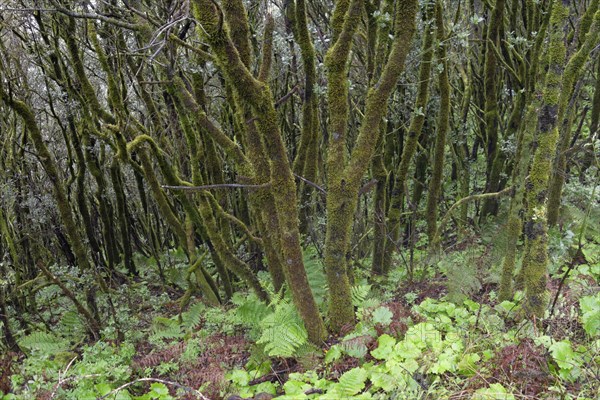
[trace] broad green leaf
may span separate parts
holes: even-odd
[[[554,343],[549,348],[552,355],[558,366],[562,369],[570,369],[574,366],[573,361],[575,354],[573,351],[570,341],[565,340]]]
[[[169,391],[167,387],[163,383],[157,382],[155,382],[151,384],[151,391],[154,393],[159,396],[167,396],[169,395]]]
[[[283,388],[287,396],[288,395],[300,395],[301,393],[303,396],[305,391],[310,389],[312,385],[306,384],[308,383],[293,380],[289,380],[284,384]]]
[[[372,315],[373,319],[373,323],[377,323],[381,324],[385,326],[389,325],[392,322],[393,314],[389,309],[389,308],[381,306],[374,311]]]
[[[103,382],[96,384],[95,387],[99,395],[103,396],[107,394],[112,390],[112,386],[109,384],[105,382]]]
[[[476,353],[469,353],[464,355],[458,364],[458,372],[463,375],[470,376],[474,375],[476,371],[476,363],[480,360],[480,356]]]
[[[250,377],[247,371],[238,369],[233,371],[228,374],[227,373],[227,378],[239,386],[247,386],[250,380]]]
[[[596,311],[600,308],[600,293],[599,295],[593,296],[586,296],[581,298],[579,302],[580,302],[580,305],[582,313],[586,313]]]
[[[421,356],[422,352],[420,348],[414,343],[410,341],[405,340],[398,343],[394,348],[394,354],[402,358],[407,359],[415,359]],[[422,346],[423,348],[426,346]]]
[[[327,352],[324,359],[325,363],[330,363],[340,358],[342,354],[342,351],[339,345],[333,345]]]
[[[582,315],[582,321],[583,327],[590,337],[594,337],[600,334],[600,294],[593,296],[588,296],[580,298],[580,304]]]
[[[255,393],[268,393],[274,395],[276,395],[277,391],[275,384],[267,381],[268,382],[263,382],[259,384],[255,387]]]
[[[371,355],[375,358],[381,360],[387,359],[392,354],[394,346],[396,343],[395,339],[389,335],[384,334],[378,338],[378,347],[371,352]]]
[[[390,375],[386,373],[378,372],[374,372],[370,378],[370,380],[374,387],[383,389],[385,392],[389,392],[393,390],[396,386],[396,380]]]
[[[506,388],[499,383],[491,384],[489,388],[484,388],[477,390],[471,400],[514,400],[515,398],[512,394],[508,392]]]

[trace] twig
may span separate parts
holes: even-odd
[[[359,196],[363,195],[369,192],[378,182],[378,180],[376,179],[372,179],[372,180],[368,182],[363,186],[360,188],[359,192]]]
[[[481,200],[499,197],[509,194],[515,188],[512,186],[510,186],[498,192],[478,194],[473,195],[465,197],[454,203],[446,213],[442,219],[439,225],[433,242],[437,242],[441,234],[453,211],[461,205],[468,202],[476,200]]]
[[[320,186],[315,183],[310,181],[305,178],[294,173],[294,176],[302,181],[315,188],[325,195],[327,194],[326,190]]]
[[[298,85],[296,85],[285,95],[275,102],[274,106],[276,109],[282,104],[290,98],[298,89]],[[248,119],[245,124],[250,124],[257,120],[258,118],[259,117],[255,117]]]
[[[251,386],[259,384],[268,381],[272,382],[276,380],[279,380],[279,376],[284,373],[286,373],[290,371],[290,367],[285,369],[271,372],[262,376],[249,381],[248,386]]]
[[[88,13],[80,13],[74,12],[66,8],[61,6],[59,2],[55,0],[51,0],[51,3],[56,7],[56,11],[68,16],[75,18],[88,19],[96,19],[108,23],[124,28],[134,30],[138,30],[140,27],[140,25],[132,23],[125,22],[117,19],[98,14]]]
[[[323,394],[323,390],[321,389],[316,388],[312,388],[304,392],[305,395],[318,394]]]
[[[101,400],[106,399],[110,396],[136,383],[141,382],[157,382],[162,383],[167,385],[171,385],[184,390],[189,393],[196,395],[196,397],[202,400],[211,400],[205,396],[199,391],[187,386],[174,382],[164,380],[155,378],[140,378],[122,385],[115,389],[114,389],[105,395],[101,397],[97,398],[97,400]]]
[[[74,362],[78,357],[79,356],[75,356],[68,364],[65,369],[64,372],[59,371],[58,376],[58,381],[55,385],[53,389],[53,391],[50,398],[53,399],[56,395],[57,389],[70,379],[69,378],[65,379],[64,380],[64,376],[68,371]]]

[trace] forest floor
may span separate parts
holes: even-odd
[[[240,289],[225,306],[209,307],[195,297],[181,310],[184,289],[187,265],[182,251],[172,251],[157,263],[155,259],[136,257],[141,276],[127,281],[115,280],[109,295],[98,293],[99,314],[107,316],[100,341],[89,341],[85,326],[71,303],[54,284],[40,288],[35,298],[40,307],[37,313],[14,323],[22,353],[7,353],[0,355],[0,399],[259,399],[345,399],[599,399],[600,389],[600,233],[593,227],[581,242],[569,231],[551,233],[547,317],[534,323],[524,318],[521,303],[524,294],[518,290],[511,301],[499,301],[497,294],[501,253],[498,249],[501,237],[494,234],[502,229],[492,224],[459,242],[451,243],[443,257],[434,259],[418,246],[413,249],[412,266],[404,255],[396,260],[399,266],[385,279],[372,279],[368,257],[356,264],[352,292],[357,325],[347,327],[318,347],[308,342],[305,330],[289,298],[270,291],[272,302],[264,305],[255,295]],[[326,310],[326,281],[317,249],[312,245],[305,248],[305,263],[315,297],[322,310]],[[56,276],[76,276],[74,267],[52,266]],[[268,288],[270,280],[266,272],[258,272],[262,283]]]
[[[6,393],[1,399],[171,399],[218,399],[321,398],[526,399],[549,398],[596,399],[599,392],[600,356],[600,296],[597,285],[600,266],[597,252],[577,253],[551,316],[536,326],[521,318],[519,302],[523,294],[519,291],[512,302],[499,302],[496,295],[497,284],[488,282],[490,274],[469,280],[448,272],[449,268],[462,269],[459,274],[477,275],[488,266],[492,253],[490,246],[477,244],[452,253],[434,268],[415,270],[412,283],[402,274],[392,275],[386,283],[355,282],[358,326],[348,328],[319,347],[310,345],[300,337],[289,336],[286,343],[277,343],[277,337],[266,338],[260,322],[271,316],[258,308],[254,295],[236,295],[231,304],[220,308],[208,307],[197,301],[181,313],[179,300],[183,292],[166,290],[149,275],[134,283],[114,288],[118,317],[105,330],[106,339],[92,344],[86,340],[80,322],[66,303],[49,287],[46,300],[54,308],[40,310],[54,324],[50,330],[31,333],[20,340],[20,345],[30,355],[4,354],[0,362],[0,389]],[[283,313],[287,300],[281,299],[270,310],[284,328],[294,322]],[[547,289],[553,301],[567,268],[551,276]],[[469,263],[467,271],[460,266]]]

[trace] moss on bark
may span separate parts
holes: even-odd
[[[561,94],[561,100],[558,111],[559,117],[558,123],[561,127],[559,141],[553,161],[552,174],[549,186],[548,203],[548,225],[553,226],[557,223],[559,214],[562,192],[565,180],[567,165],[567,158],[566,153],[571,141],[571,130],[569,125],[570,121],[570,115],[574,110],[568,110],[568,104],[576,82],[582,73],[583,67],[589,56],[592,50],[598,43],[599,38],[600,14],[598,11],[598,0],[591,3],[583,17],[581,29],[587,32],[583,35],[583,41],[580,48],[573,56],[566,67],[563,79],[563,91]],[[586,22],[591,25],[584,26]]]
[[[256,118],[257,131],[264,140],[265,148],[270,160],[270,194],[272,195],[279,224],[279,243],[289,285],[294,302],[303,320],[311,341],[318,343],[325,338],[326,331],[310,288],[303,263],[298,226],[298,215],[295,182],[288,161],[280,131],[272,95],[268,86],[253,77],[244,64],[229,35],[223,28],[218,6],[210,0],[194,0],[196,18],[202,26],[201,32],[207,39],[228,82],[235,89],[241,104],[250,106]]]
[[[527,197],[528,208],[524,230],[526,238],[522,275],[524,279],[526,294],[525,311],[532,317],[543,317],[546,304],[546,279],[548,259],[547,210],[547,198],[552,159],[556,152],[559,136],[559,125],[563,121],[574,81],[593,47],[597,44],[600,25],[600,11],[595,12],[593,25],[587,35],[585,42],[578,51],[569,58],[565,66],[566,55],[565,36],[568,32],[569,5],[558,1],[554,5],[549,25],[549,39],[547,53],[547,69],[542,96],[542,103],[538,121],[537,148],[535,152],[527,186]]]
[[[436,4],[435,16],[437,31],[437,38],[439,42],[437,54],[438,61],[442,64],[443,69],[439,74],[440,106],[434,155],[432,174],[429,186],[426,209],[427,227],[428,236],[431,242],[437,231],[437,206],[441,189],[443,171],[445,154],[446,136],[449,129],[450,119],[450,86],[448,74],[448,64],[446,59],[445,38],[445,31],[443,17],[443,7],[440,0]]]
[[[486,44],[484,64],[484,114],[485,130],[484,137],[486,145],[487,168],[486,171],[487,176],[486,189],[487,193],[495,192],[499,189],[501,164],[497,159],[498,151],[498,128],[499,123],[497,79],[498,57],[495,48],[499,48],[500,42],[500,33],[503,27],[504,17],[505,0],[497,0],[490,17],[486,37]],[[497,204],[496,199],[491,198],[484,202],[481,211],[481,217],[484,218],[488,215],[494,215],[497,210]]]
[[[330,115],[331,139],[329,143],[327,166],[328,185],[327,202],[327,228],[325,246],[325,263],[330,291],[329,315],[332,329],[337,332],[345,325],[353,322],[354,314],[350,300],[350,285],[348,279],[346,260],[353,218],[356,211],[360,181],[366,172],[369,166],[379,138],[381,121],[387,110],[387,102],[403,69],[415,27],[416,2],[408,1],[398,5],[394,18],[396,34],[388,60],[379,79],[368,91],[364,115],[357,140],[346,166],[345,159],[347,112],[346,98],[348,89],[346,75],[347,65],[352,37],[352,26],[360,16],[362,12],[359,4],[352,1],[338,40],[329,51],[326,57],[326,65],[328,72],[328,99]]]
[[[386,262],[391,262],[391,254],[395,253],[400,233],[400,222],[405,186],[408,174],[410,164],[417,148],[418,142],[425,120],[425,110],[428,100],[430,76],[433,53],[433,43],[434,35],[430,20],[433,10],[434,4],[432,1],[427,4],[427,9],[423,16],[425,23],[423,40],[421,50],[422,56],[419,70],[417,96],[415,101],[413,114],[404,143],[400,162],[394,174],[394,181],[390,199],[390,204],[387,216],[388,241],[386,251],[390,256],[386,258]],[[384,269],[389,269],[389,266],[385,266]]]

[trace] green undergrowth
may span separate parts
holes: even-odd
[[[268,381],[257,385],[248,384],[272,373],[271,365],[250,363],[243,369],[232,371],[228,376],[238,394],[243,397],[250,397],[262,392],[281,395],[277,399],[338,399],[342,398],[385,399],[449,398],[462,393],[470,393],[466,398],[481,399],[514,399],[522,397],[518,385],[527,382],[507,382],[498,380],[501,367],[509,355],[501,350],[511,348],[517,349],[522,342],[530,343],[535,352],[528,355],[545,363],[536,366],[537,370],[525,370],[532,366],[524,365],[522,373],[541,374],[540,386],[531,388],[539,398],[595,398],[598,388],[595,374],[600,362],[600,295],[583,297],[576,312],[587,335],[583,336],[556,338],[540,332],[528,322],[519,322],[520,297],[519,293],[514,300],[492,305],[467,300],[461,305],[442,300],[428,299],[411,308],[412,316],[403,320],[409,325],[403,334],[390,329],[393,319],[392,307],[368,299],[369,304],[357,309],[358,324],[355,329],[319,354],[321,361],[315,369],[290,373],[284,383]],[[577,386],[577,396],[569,391]],[[521,368],[518,361],[512,367]],[[509,372],[518,376],[517,370]],[[353,367],[344,370],[344,365]]]
[[[600,364],[600,295],[596,284],[600,278],[600,241],[593,229],[580,238],[569,230],[551,233],[551,276],[555,290],[563,276],[567,275],[554,312],[537,326],[522,319],[521,291],[510,301],[499,302],[496,295],[498,256],[489,247],[494,238],[483,235],[465,247],[433,260],[424,250],[415,249],[414,282],[409,282],[406,268],[396,268],[386,280],[370,277],[367,271],[357,267],[352,288],[352,299],[356,314],[356,326],[318,346],[311,343],[288,293],[275,293],[266,272],[259,272],[259,280],[271,297],[270,303],[263,303],[252,293],[238,291],[224,307],[210,307],[194,296],[183,311],[178,307],[185,290],[186,267],[182,251],[171,252],[159,260],[137,258],[141,278],[112,287],[110,293],[97,293],[100,315],[108,315],[100,341],[90,342],[85,325],[70,302],[52,285],[46,285],[36,292],[40,315],[23,315],[30,323],[27,331],[15,320],[13,328],[24,355],[4,355],[0,382],[9,383],[11,394],[0,394],[0,399],[124,399],[225,398],[233,394],[245,398],[272,396],[283,399],[322,399],[369,398],[379,399],[458,398],[487,399],[551,398],[595,399],[598,391],[597,372]],[[327,284],[318,252],[312,245],[305,250],[305,265],[319,308],[327,310]],[[76,276],[72,268],[55,266],[51,270],[59,276]],[[74,291],[91,277],[80,276],[70,282]],[[575,264],[568,264],[574,254],[579,254]],[[208,272],[215,268],[207,262]]]

